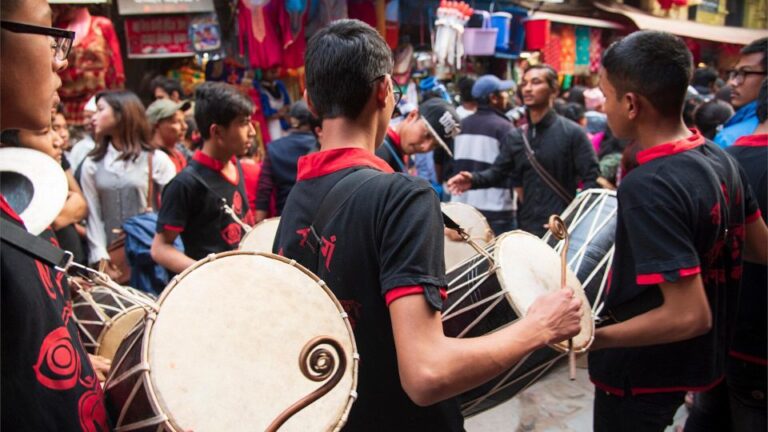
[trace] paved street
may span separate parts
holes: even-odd
[[[522,432],[583,432],[592,430],[592,405],[594,388],[590,382],[586,368],[577,368],[577,379],[573,381],[568,380],[567,363],[563,362],[548,375],[510,400],[492,409],[467,419],[465,425],[467,432],[495,432],[499,431]],[[675,425],[683,425],[687,410],[682,406],[675,417]],[[675,427],[669,427],[666,432],[673,432]]]

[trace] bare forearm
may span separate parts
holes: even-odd
[[[628,347],[638,347],[683,341],[700,335],[704,326],[699,323],[695,314],[670,314],[665,312],[663,308],[659,307],[643,314],[634,317],[626,321],[613,325],[606,326],[596,330],[595,337],[591,350],[596,350],[605,348]]]
[[[746,225],[745,230],[746,242],[744,252],[744,259],[751,262],[763,265],[768,265],[768,228],[762,219],[757,219],[757,220]]]
[[[70,193],[61,211],[54,221],[53,224],[54,229],[60,229],[64,227],[83,220],[87,215],[87,205],[85,199],[79,193]]]
[[[156,241],[153,241],[151,249],[151,255],[154,261],[170,271],[176,273],[181,273],[189,267],[194,264],[194,260],[178,250],[171,245]]]

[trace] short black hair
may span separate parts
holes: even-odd
[[[181,85],[178,80],[173,79],[165,76],[160,75],[152,79],[150,83],[150,91],[152,92],[152,96],[154,99],[154,90],[158,87],[162,88],[170,97],[174,91],[178,93],[180,98],[184,99],[185,94]]]
[[[691,83],[694,87],[708,87],[714,84],[718,78],[718,74],[714,69],[710,68],[698,68],[693,72],[693,77]]]
[[[527,73],[532,70],[545,70],[546,72],[545,78],[550,89],[554,91],[559,91],[559,85],[558,72],[551,66],[547,64],[538,64],[529,66],[523,71],[523,76]],[[522,87],[518,86],[519,90]]]
[[[568,119],[578,124],[585,116],[585,110],[584,106],[574,102],[567,102],[561,106],[559,114]]]
[[[728,103],[715,99],[702,103],[693,113],[693,123],[699,130],[704,137],[711,139],[716,135],[718,127],[726,122],[733,114],[733,109]]]
[[[306,85],[309,97],[318,116],[325,119],[341,117],[356,119],[368,101],[376,83],[377,78],[392,73],[393,67],[392,51],[376,30],[361,21],[345,19],[336,21],[316,33],[308,42],[305,55]]]
[[[21,146],[19,138],[19,129],[5,129],[0,134],[0,141],[4,146],[19,147]]]
[[[458,81],[458,85],[460,100],[462,102],[472,102],[476,100],[472,95],[472,88],[476,80],[468,77],[463,77]]]
[[[575,85],[568,90],[568,95],[566,99],[567,102],[580,104],[582,107],[586,107],[585,97],[584,94],[586,87],[578,85]]]
[[[196,89],[194,115],[201,136],[205,140],[210,139],[210,125],[215,124],[227,127],[238,117],[249,116],[253,113],[254,107],[252,101],[229,84],[218,82],[205,82]]]
[[[768,70],[768,37],[764,38],[761,38],[754,41],[742,48],[740,52],[741,55],[748,55],[758,53],[763,53],[763,58],[762,65],[764,70]]]
[[[768,79],[764,79],[761,85],[758,97],[757,114],[758,120],[760,124],[764,123],[768,117]]]
[[[617,99],[630,91],[644,96],[660,114],[670,116],[681,115],[688,85],[691,80],[693,63],[692,56],[682,39],[669,33],[654,31],[637,31],[612,44],[603,55],[602,64],[612,85],[616,88]]]

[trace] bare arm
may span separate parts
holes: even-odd
[[[68,184],[68,196],[64,206],[59,214],[53,223],[54,229],[60,229],[64,227],[83,220],[88,215],[88,207],[81,190],[70,170],[65,171]]]
[[[746,225],[745,230],[745,241],[744,260],[764,265],[768,265],[768,228],[765,222],[761,217],[753,222]]]
[[[636,347],[676,342],[686,340],[704,334],[710,330],[712,325],[712,315],[700,274],[688,277],[682,278],[676,282],[666,282],[659,284],[665,301],[661,306],[623,322],[598,329],[595,334],[595,339],[591,349],[595,350],[604,348],[625,347]]]
[[[173,247],[173,242],[179,234],[175,232],[166,230],[161,233],[156,233],[151,246],[151,255],[153,260],[165,268],[175,273],[181,273],[187,268],[194,264],[195,260],[189,257],[180,251]]]
[[[396,300],[389,306],[397,354],[401,385],[408,395],[417,405],[426,406],[454,396],[488,381],[512,366],[528,353],[546,344],[563,340],[578,333],[580,328],[579,317],[580,300],[574,298],[570,290],[562,290],[542,297],[532,305],[526,317],[501,330],[481,337],[460,339],[446,337],[443,332],[441,314],[431,309],[421,295],[411,295]]]

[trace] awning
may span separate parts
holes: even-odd
[[[529,20],[547,20],[559,23],[608,29],[614,29],[621,30],[625,29],[625,26],[615,22],[592,18],[577,16],[538,11],[528,17]]]
[[[679,36],[687,37],[723,43],[746,45],[755,40],[768,36],[768,30],[750,29],[737,27],[709,25],[690,21],[669,19],[650,15],[638,9],[619,4],[608,4],[594,3],[596,7],[604,11],[625,16],[635,23],[640,30],[652,30],[669,32]]]

